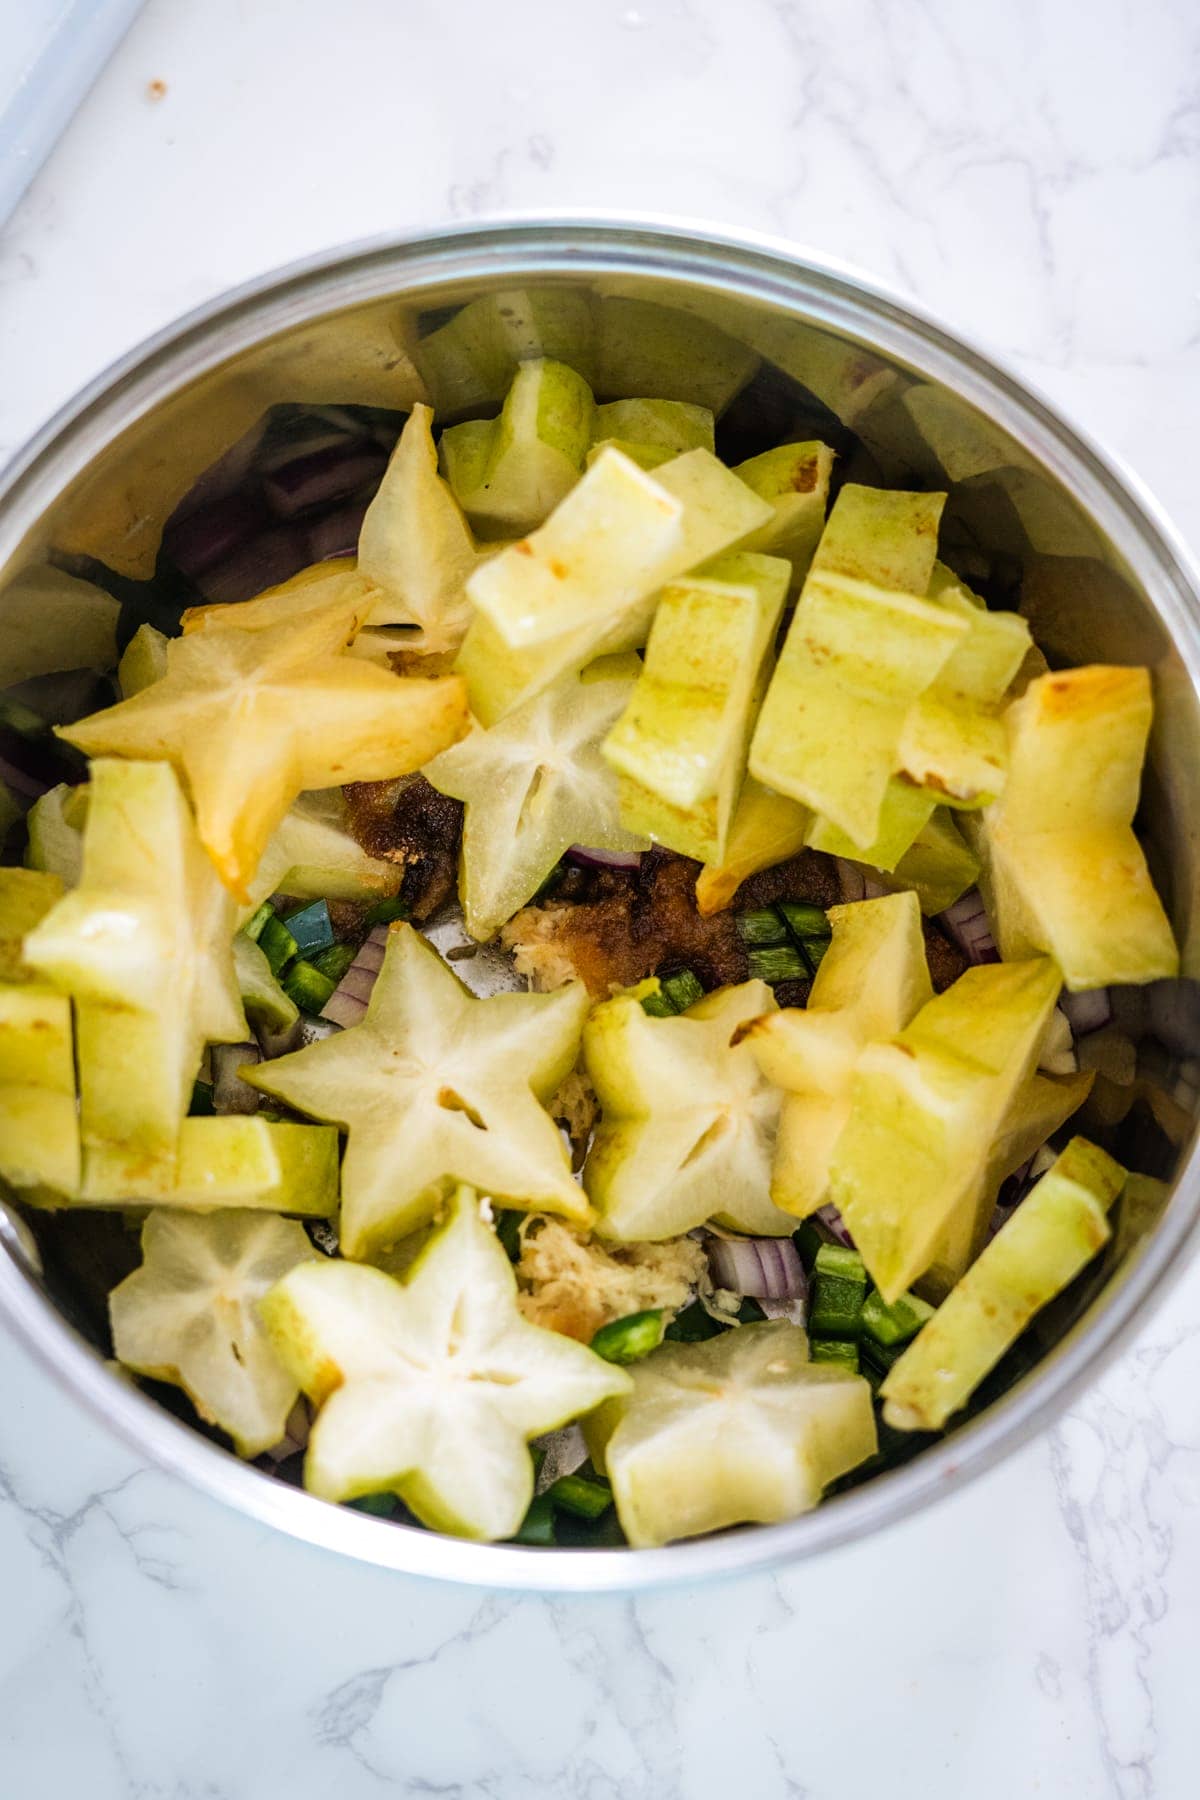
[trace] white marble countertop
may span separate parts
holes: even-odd
[[[888,1796],[979,1800],[1180,1797],[1200,1790],[1200,1328],[1200,1271],[1193,1271],[1097,1390],[1054,1430],[979,1485],[873,1543],[778,1577],[646,1597],[550,1601],[440,1588],[377,1573],[270,1535],[135,1461],[0,1335],[0,1793],[8,1800],[369,1800],[386,1791],[488,1800]],[[152,0],[0,240],[0,453],[17,443],[114,354],[228,284],[340,239],[519,209],[661,210],[777,232],[892,283],[1011,362],[1143,476],[1192,539],[1200,457],[1200,16],[1182,0],[1011,0],[1002,8],[955,0],[542,0],[338,0]]]

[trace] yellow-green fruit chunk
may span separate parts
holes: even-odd
[[[875,836],[870,844],[862,845],[827,818],[815,817],[807,840],[809,847],[827,854],[860,862],[883,876],[893,873],[929,824],[938,806],[938,796],[933,791],[919,787],[904,779],[893,776],[887,782],[876,824]]]
[[[593,447],[611,440],[633,448],[634,460],[647,451],[661,452],[660,462],[700,447],[715,455],[713,412],[708,407],[667,399],[633,399],[616,400],[596,407],[592,427]]]
[[[57,1204],[60,1196],[71,1196],[79,1189],[81,1161],[78,1111],[75,1095],[29,1083],[0,1084],[0,1175],[15,1188],[42,1190],[40,1197]]]
[[[28,567],[5,585],[0,601],[0,689],[41,675],[77,669],[111,670],[117,662],[116,633],[121,603],[99,587],[47,564]]]
[[[818,968],[806,1007],[769,1012],[752,1026],[746,1038],[765,1077],[785,1091],[771,1179],[771,1196],[776,1205],[798,1217],[808,1216],[828,1199],[830,1161],[850,1114],[854,1076],[866,1044],[899,1032],[932,997],[918,902],[911,892],[830,908],[831,942]]]
[[[946,991],[928,1002],[892,1041],[869,1044],[862,1053],[853,1082],[850,1113],[830,1163],[829,1199],[838,1207],[872,1277],[888,1305],[914,1284],[931,1264],[939,1238],[961,1208],[974,1214],[977,1190],[1015,1094],[1031,1076],[1062,983],[1053,962],[1043,959],[970,968]]]
[[[542,358],[519,366],[497,419],[491,422],[486,441],[477,421],[445,430],[440,445],[440,460],[455,496],[471,521],[490,536],[518,536],[539,527],[580,478],[592,436],[594,401],[587,382],[566,364]]]
[[[119,659],[117,678],[122,698],[128,699],[163,677],[167,669],[167,636],[148,623],[142,623]]]
[[[56,903],[25,940],[26,961],[76,1001],[76,1035],[83,1143],[88,1154],[87,1193],[94,1199],[154,1195],[173,1181],[179,1134],[205,1044],[245,1040],[246,1027],[233,966],[234,905],[204,853],[174,772],[167,763],[93,761],[80,884]]]
[[[304,1479],[310,1491],[335,1502],[382,1491],[393,1491],[430,1527],[465,1537],[491,1541],[515,1534],[533,1495],[533,1468],[527,1442],[629,1389],[629,1376],[565,1336],[529,1323],[520,1315],[514,1272],[473,1191],[464,1187],[452,1199],[447,1220],[400,1282],[378,1269],[328,1261],[298,1268],[284,1278],[262,1303],[261,1313],[275,1351],[320,1410],[309,1444]]]
[[[569,674],[486,730],[477,727],[466,739],[425,766],[424,775],[434,787],[466,803],[458,884],[468,932],[481,941],[491,938],[534,894],[568,848],[577,843],[613,851],[639,851],[647,847],[646,839],[627,828],[620,816],[617,779],[601,755],[601,746],[632,695],[641,665],[633,656],[600,660],[580,675]]]
[[[258,1212],[220,1211],[201,1217],[157,1210],[150,1213],[142,1229],[142,1265],[111,1291],[109,1305],[115,1354],[122,1364],[138,1373],[183,1388],[202,1419],[229,1433],[240,1455],[253,1458],[279,1442],[301,1386],[273,1350],[259,1314],[259,1302],[288,1271],[319,1258],[301,1225]]]
[[[0,1086],[13,1084],[30,1085],[75,1097],[75,1081],[70,1000],[42,982],[22,981],[0,983]]]
[[[63,880],[54,872],[3,866],[0,870],[0,983],[27,982],[35,978],[35,971],[26,960],[24,950],[26,937],[63,896]]]
[[[87,787],[59,784],[40,797],[26,816],[28,836],[25,861],[30,868],[55,874],[66,886],[73,886],[78,881],[82,866],[82,833],[87,804]]]
[[[693,314],[636,298],[614,295],[601,298],[597,310],[595,391],[610,396],[635,395],[691,402],[719,416],[752,377],[759,361],[756,354],[734,338]]]
[[[301,1050],[243,1071],[243,1079],[311,1115],[340,1124],[349,1135],[342,1171],[341,1247],[345,1255],[361,1259],[430,1222],[458,1181],[468,1181],[510,1207],[557,1213],[587,1223],[591,1210],[572,1173],[563,1141],[544,1105],[575,1065],[588,1001],[583,984],[575,981],[551,993],[506,993],[480,1000],[470,995],[428,943],[406,924],[391,928],[382,968],[362,1023]]]
[[[1178,974],[1179,958],[1172,932],[1132,827],[1153,708],[1148,670],[1097,665],[1051,673],[1035,680],[1008,711],[1009,774],[1003,795],[983,816],[984,890],[1003,956],[1013,959],[1042,950],[1055,958],[1068,988],[1077,991],[1112,984],[1141,983]]]
[[[923,914],[934,917],[944,911],[978,881],[980,861],[964,839],[948,809],[939,807],[935,810],[891,871],[882,873],[886,886],[916,891]]]
[[[1122,1189],[1126,1172],[1099,1148],[1079,1136],[1070,1143],[980,1255],[890,1371],[882,1387],[885,1420],[897,1430],[938,1430],[956,1412],[1043,1306],[1066,1288],[1112,1236],[1106,1213]]]
[[[774,517],[748,540],[746,548],[787,559],[792,566],[791,586],[799,586],[806,577],[824,526],[834,452],[818,440],[778,446],[736,466],[735,472],[751,489],[772,504]]]
[[[368,855],[348,828],[345,798],[340,787],[300,794],[269,839],[249,889],[254,906],[278,891],[300,898],[322,898],[364,901],[397,894],[403,878],[403,865]]]
[[[780,558],[735,552],[708,565],[708,574],[664,588],[647,645],[644,666],[625,711],[604,742],[603,756],[622,775],[621,810],[625,825],[683,854],[719,862],[724,854],[733,813],[744,776],[747,741],[765,683],[765,672],[787,588],[789,565]]]
[[[769,1201],[770,1169],[780,1109],[780,1094],[762,1076],[750,1047],[740,1040],[742,1027],[775,1006],[769,987],[759,980],[709,994],[678,1018],[649,1018],[634,995],[621,995],[594,1008],[583,1034],[584,1056],[602,1113],[585,1165],[584,1184],[598,1214],[597,1229],[602,1236],[626,1241],[667,1239],[714,1220],[736,1231],[779,1236],[791,1231],[791,1220]]]
[[[471,301],[442,326],[418,340],[411,351],[439,418],[501,402],[521,362],[546,356],[567,362],[590,381],[593,370],[595,326],[592,296],[563,288],[531,288],[503,291]]]
[[[632,1392],[603,1404],[583,1425],[590,1455],[610,1480],[621,1525],[632,1547],[646,1548],[748,1522],[776,1523],[815,1508],[828,1484],[863,1463],[877,1450],[877,1437],[870,1387],[865,1379],[831,1363],[810,1361],[806,1332],[782,1321],[742,1326],[700,1343],[666,1343],[632,1367]]]
[[[698,911],[705,916],[729,906],[742,882],[759,870],[789,859],[804,847],[812,821],[812,813],[794,801],[773,793],[748,774],[743,782],[730,824],[722,858],[707,862],[697,878],[696,895]]]
[[[874,844],[889,783],[899,765],[901,733],[913,702],[929,687],[968,628],[964,620],[925,596],[935,557],[937,524],[944,496],[885,492],[848,485],[839,496],[816,552],[758,720],[750,752],[750,770],[761,782],[806,804],[829,820],[862,852]]]

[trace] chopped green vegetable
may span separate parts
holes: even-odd
[[[263,902],[254,912],[242,928],[243,933],[252,941],[257,942],[267,922],[275,917],[274,910],[268,902]]]
[[[648,1016],[656,1018],[669,1018],[677,1016],[677,1010],[668,995],[660,988],[642,995],[640,1002],[643,1010]]]
[[[810,1357],[814,1363],[833,1363],[843,1367],[856,1374],[859,1372],[859,1347],[854,1341],[830,1338],[813,1338],[810,1343]]]
[[[283,981],[284,992],[304,1011],[313,1014],[319,1014],[332,996],[337,983],[309,962],[298,960],[293,965]]]
[[[905,1293],[891,1306],[886,1305],[877,1289],[872,1289],[863,1306],[860,1320],[862,1332],[880,1346],[889,1347],[901,1345],[911,1339],[933,1315],[934,1308],[913,1293]]]
[[[607,1362],[623,1365],[635,1362],[656,1349],[663,1340],[664,1332],[663,1313],[656,1308],[634,1313],[610,1322],[599,1329],[591,1340],[591,1349]]]
[[[675,1013],[681,1013],[704,996],[705,991],[697,976],[688,968],[664,979],[661,985],[661,990],[671,1003]]]
[[[364,922],[368,930],[382,924],[389,924],[397,920],[407,919],[410,915],[410,907],[399,895],[385,897],[369,907],[365,915]]]
[[[803,941],[801,948],[815,975],[831,945],[830,939],[812,938]]]
[[[748,946],[771,946],[782,945],[787,942],[787,931],[778,911],[772,906],[737,915],[736,923],[737,929],[742,942]]]
[[[509,1541],[519,1545],[545,1547],[553,1546],[555,1541],[555,1511],[553,1502],[548,1492],[535,1497],[530,1504],[520,1528]]]
[[[803,942],[813,939],[829,940],[832,934],[832,927],[825,910],[814,904],[800,902],[780,901],[776,908],[794,937]]]
[[[345,975],[353,962],[357,952],[352,944],[337,943],[310,958],[312,967],[337,985]]]
[[[398,1509],[399,1503],[397,1496],[387,1491],[360,1496],[345,1503],[353,1509],[368,1515],[385,1518],[392,1518]]]
[[[686,1343],[708,1341],[728,1328],[710,1314],[697,1299],[681,1311],[666,1329],[664,1336],[665,1340]]]
[[[806,980],[810,978],[810,968],[798,949],[789,943],[775,947],[756,947],[749,950],[748,957],[748,972],[751,978],[758,978],[771,984],[793,980]]]
[[[858,1337],[866,1290],[866,1272],[861,1258],[856,1251],[824,1243],[817,1252],[814,1263],[813,1284],[809,1315],[810,1333],[836,1338]]]
[[[586,1519],[597,1520],[612,1504],[612,1493],[609,1484],[575,1474],[560,1477],[547,1491],[546,1496],[554,1506]]]
[[[818,1253],[827,1241],[818,1228],[807,1218],[797,1228],[793,1233],[793,1240],[806,1270],[811,1273]]]
[[[298,954],[299,945],[286,925],[272,912],[262,923],[256,933],[252,934],[266,957],[272,974],[279,976]]]
[[[310,959],[317,953],[328,949],[335,943],[335,937],[327,901],[322,899],[287,915],[284,922],[296,944],[299,954]]]
[[[521,1253],[520,1229],[522,1221],[526,1215],[514,1209],[506,1209],[495,1212],[495,1227],[496,1235],[511,1262],[515,1263],[519,1260]]]

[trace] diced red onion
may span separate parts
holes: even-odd
[[[241,1079],[238,1070],[248,1064],[255,1064],[262,1060],[259,1046],[255,1043],[245,1043],[211,1045],[211,1060],[213,1080],[213,1108],[217,1114],[251,1114],[258,1111],[265,1098],[260,1092]]]
[[[278,524],[261,532],[242,546],[229,558],[195,578],[197,586],[207,601],[215,603],[235,603],[251,598],[287,580],[305,566],[307,561],[307,545],[301,530]]]
[[[168,523],[163,535],[163,553],[182,573],[194,580],[231,557],[238,548],[262,531],[267,522],[260,502],[256,496],[243,491],[229,494]]]
[[[306,535],[310,562],[315,563],[355,555],[367,507],[363,504],[351,504],[318,519],[307,526]]]
[[[634,870],[640,866],[641,856],[639,852],[624,852],[577,844],[571,846],[566,853],[566,859],[584,866],[605,867],[626,870]]]
[[[254,426],[201,475],[177,506],[168,523],[168,531],[193,513],[223,499],[242,485],[253,466],[268,423],[268,416],[265,412]]]
[[[341,425],[320,416],[311,416],[298,423],[264,450],[257,460],[257,469],[268,476],[288,465],[331,450],[336,450],[342,453],[361,448],[366,440],[351,420]]]
[[[798,1252],[791,1238],[737,1238],[712,1236],[706,1246],[709,1265],[715,1285],[749,1297],[782,1300],[804,1299],[807,1293],[807,1278]]]
[[[1193,1057],[1200,1053],[1200,984],[1190,979],[1163,979],[1147,986],[1148,1029],[1176,1056]]]
[[[365,1015],[369,999],[382,964],[387,941],[387,925],[374,928],[323,1009],[320,1018],[348,1029],[358,1024]]]
[[[837,1242],[848,1248],[854,1248],[853,1239],[838,1208],[831,1203],[817,1210],[813,1217],[827,1229]]]
[[[1114,1023],[1126,1035],[1135,1040],[1144,1035],[1148,1028],[1149,988],[1143,985],[1122,984],[1111,986],[1106,990],[1112,1007]]]
[[[1063,992],[1058,1005],[1067,1017],[1075,1038],[1079,1038],[1102,1029],[1112,1022],[1113,1010],[1107,989],[1100,988],[1078,993]]]
[[[303,1048],[336,1034],[342,1027],[334,1021],[321,1016],[315,1016],[301,1011],[299,1023],[299,1046]]]
[[[970,889],[939,916],[939,922],[974,964],[991,963],[1000,960],[982,899],[977,889]]]
[[[862,866],[846,858],[836,857],[835,866],[844,903],[853,903],[882,896],[890,891],[887,886],[867,874]]]
[[[805,1325],[807,1316],[807,1300],[798,1298],[789,1300],[760,1297],[758,1303],[767,1320],[784,1320],[800,1326]]]
[[[287,463],[265,478],[263,489],[268,506],[279,518],[290,520],[308,509],[346,499],[373,484],[377,485],[386,465],[386,459],[376,447],[358,444],[348,448],[338,445]]]

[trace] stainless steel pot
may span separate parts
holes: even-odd
[[[112,368],[45,428],[0,480],[0,587],[18,568],[49,555],[70,567],[91,556],[133,578],[151,572],[161,523],[198,474],[276,400],[408,405],[421,389],[410,351],[429,314],[493,290],[566,289],[638,298],[699,315],[764,358],[740,405],[744,415],[823,418],[870,479],[953,489],[945,529],[968,568],[1020,591],[1036,635],[1054,660],[1146,662],[1153,668],[1158,709],[1142,824],[1192,975],[1198,973],[1196,820],[1200,820],[1200,616],[1195,582],[1146,497],[1038,399],[976,352],[890,298],[843,274],[801,262],[785,248],[648,223],[544,222],[496,225],[339,252],[293,268],[199,311]],[[100,1296],[104,1275],[75,1247],[69,1268],[0,1202],[0,1313],[69,1390],[142,1453],[220,1499],[299,1537],[394,1569],[470,1582],[558,1590],[635,1587],[771,1566],[867,1535],[983,1472],[1053,1419],[1139,1323],[1185,1258],[1200,1212],[1200,1177],[1191,1140],[1175,1145],[1172,1193],[1161,1215],[1140,1241],[1122,1244],[1054,1319],[1058,1337],[1037,1366],[987,1409],[921,1455],[789,1524],[734,1532],[657,1551],[535,1550],[467,1544],[337,1509],[238,1461],[113,1373],[89,1335],[83,1295]],[[516,302],[513,332],[529,331],[527,305]]]

